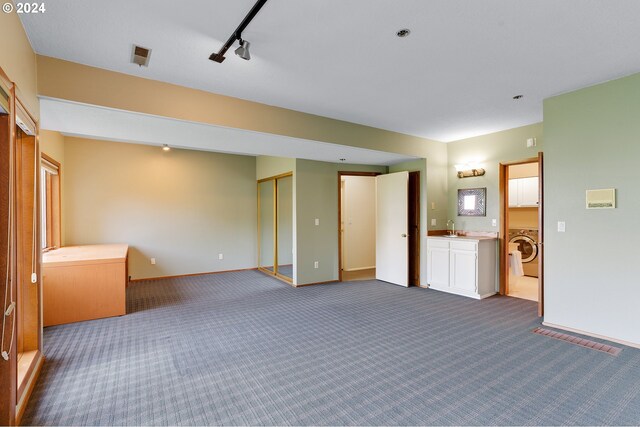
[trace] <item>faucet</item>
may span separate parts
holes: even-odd
[[[450,223],[451,225],[451,229],[450,233],[451,235],[455,235],[455,222],[452,220],[448,220],[446,224],[446,225],[448,228]]]

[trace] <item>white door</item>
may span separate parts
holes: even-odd
[[[376,176],[376,279],[403,286],[408,287],[408,182],[409,175],[407,171]]]

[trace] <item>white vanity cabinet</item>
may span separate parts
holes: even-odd
[[[484,237],[428,237],[427,244],[427,283],[431,289],[467,296],[472,298],[481,299],[493,295],[497,292],[496,270],[497,266],[497,239]]]

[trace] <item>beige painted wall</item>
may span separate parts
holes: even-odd
[[[342,216],[341,220],[343,232],[343,269],[349,271],[375,267],[375,259],[376,253],[375,246],[376,190],[375,177],[357,176],[343,176],[343,195]]]
[[[9,14],[4,13],[0,13],[0,38],[3,42],[0,52],[0,66],[12,81],[17,85],[20,98],[32,114],[39,119],[39,103],[37,97],[37,79],[36,56],[31,46],[17,14],[14,12]]]
[[[60,165],[61,201],[61,245],[65,246],[65,215],[66,213],[64,208],[65,202],[65,190],[64,192],[66,174],[65,173],[64,136],[58,132],[41,129],[39,136],[40,148],[41,152],[56,160]]]
[[[528,163],[509,166],[509,178],[512,179],[522,178],[529,177],[537,177],[539,174],[538,165],[538,161],[533,163]]]
[[[513,208],[509,209],[509,223],[508,228],[512,229],[519,228],[525,228],[538,229],[538,207],[533,207],[531,208]]]
[[[38,56],[38,90],[40,95],[126,110],[223,126],[295,137],[409,155],[427,159],[427,181],[429,200],[436,202],[436,209],[430,212],[431,216],[446,222],[447,208],[447,144],[427,139],[281,108],[123,74],[48,57]]]
[[[251,157],[182,150],[164,152],[157,147],[73,138],[65,138],[65,177],[66,245],[122,242],[131,245],[130,258],[130,274],[133,279],[247,268],[253,268],[257,265],[256,252],[257,220],[256,207],[255,158]],[[150,257],[156,257],[157,265],[150,265]],[[224,253],[224,260],[218,260],[218,253]]]
[[[448,158],[449,166],[448,179],[449,219],[455,220],[456,230],[485,231],[499,231],[500,198],[499,193],[499,163],[508,162],[537,157],[539,151],[543,151],[544,144],[543,129],[542,123],[531,125],[453,142],[448,144]],[[472,188],[487,187],[487,202],[486,217],[471,217],[457,216],[457,189]],[[458,178],[454,165],[466,163],[476,161],[484,167],[486,174],[480,177]],[[537,140],[537,147],[526,148],[526,139],[534,136]],[[496,219],[498,226],[492,226],[492,219]]]

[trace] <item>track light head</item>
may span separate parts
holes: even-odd
[[[235,50],[235,54],[241,58],[245,60],[249,60],[251,59],[249,50],[250,44],[250,42],[240,39],[240,46]]]

